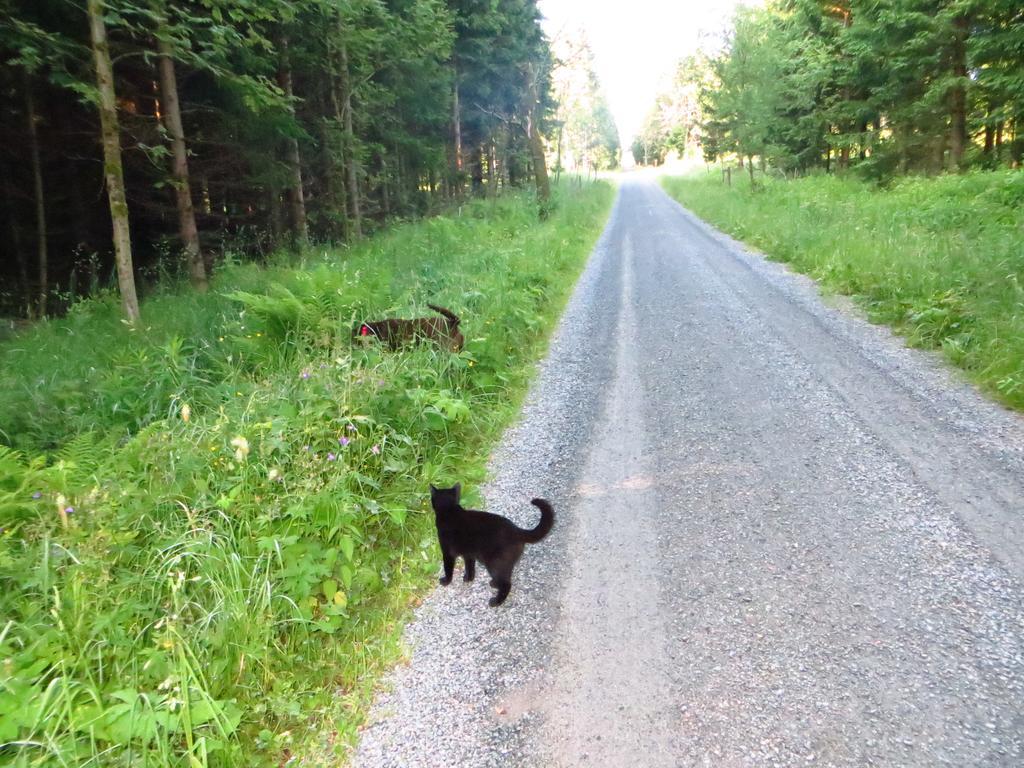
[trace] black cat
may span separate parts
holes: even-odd
[[[475,575],[475,564],[478,559],[483,563],[491,577],[490,585],[499,591],[488,601],[493,608],[504,602],[510,591],[512,571],[523,552],[525,543],[536,543],[542,540],[554,526],[554,510],[545,499],[535,498],[530,502],[541,511],[541,520],[534,529],[521,529],[504,517],[487,512],[464,509],[460,504],[461,484],[442,490],[431,485],[431,502],[434,510],[445,575],[439,580],[443,586],[451,582],[456,557],[462,556],[465,564],[464,581],[472,581]]]

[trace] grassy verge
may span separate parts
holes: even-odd
[[[401,620],[438,568],[432,526],[423,495],[428,482],[461,479],[473,488],[483,479],[489,450],[515,413],[535,361],[610,208],[612,189],[604,183],[560,190],[555,213],[541,225],[527,197],[468,204],[459,215],[406,225],[344,253],[331,252],[301,267],[224,268],[210,294],[167,293],[144,304],[145,328],[134,332],[120,322],[114,300],[84,301],[64,320],[44,324],[0,347],[0,533],[0,761],[23,765],[128,765],[175,766],[272,764],[310,747],[311,734],[327,735],[318,753],[342,755],[360,723],[376,677],[398,657]],[[458,356],[425,347],[394,354],[352,347],[350,332],[356,318],[421,313],[428,299],[451,307],[462,316],[467,348]]]
[[[717,174],[666,178],[663,183],[668,193],[705,220],[818,280],[825,288],[853,296],[867,311],[872,321],[890,324],[914,346],[939,349],[981,387],[1012,407],[1024,410],[1024,174],[1017,172],[993,172],[954,176],[905,179],[884,190],[849,178],[815,177],[795,181],[769,180],[753,192],[745,178],[726,188]]]

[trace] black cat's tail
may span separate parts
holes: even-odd
[[[428,307],[444,316],[449,322],[449,326],[452,328],[456,328],[460,322],[460,318],[449,309],[430,303],[426,303]]]
[[[535,498],[530,502],[539,509],[541,513],[541,518],[537,526],[532,529],[519,529],[522,539],[526,543],[536,543],[542,540],[552,529],[554,522],[554,511],[552,506],[547,500],[540,498]]]

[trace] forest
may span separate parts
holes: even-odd
[[[211,270],[226,259],[262,259],[279,249],[355,241],[388,222],[421,217],[471,196],[492,196],[503,188],[534,185],[542,208],[549,194],[545,151],[593,164],[598,138],[584,127],[606,113],[585,55],[569,49],[557,60],[539,25],[540,15],[534,0],[416,0],[127,2],[98,0],[75,2],[4,0],[0,14],[1,87],[0,166],[0,317],[30,319],[63,312],[75,299],[118,285],[127,318],[138,316],[137,294],[169,281],[187,280],[204,291]],[[600,140],[612,144],[599,161],[607,165],[617,157],[618,137],[607,132]]]
[[[662,93],[632,145],[637,162],[660,163],[668,152],[700,151],[707,161],[727,158],[754,173],[754,165],[792,176],[816,171],[839,172],[856,167],[863,176],[881,181],[901,175],[1020,165],[1024,149],[1024,6],[1013,0],[771,0],[763,6],[740,8],[720,50],[683,59],[669,87]]]

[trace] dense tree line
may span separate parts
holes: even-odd
[[[69,292],[80,295],[117,278],[127,317],[138,317],[133,277],[163,269],[187,275],[199,290],[205,289],[209,270],[223,254],[261,255],[285,243],[340,242],[358,238],[390,218],[423,215],[449,200],[534,181],[543,204],[547,192],[543,137],[552,122],[551,51],[540,27],[537,0],[0,0],[0,282],[0,313],[33,317],[57,310]]]
[[[786,173],[802,173],[817,167],[841,171],[854,165],[880,179],[898,173],[951,171],[970,166],[1020,165],[1024,148],[1024,5],[1013,0],[773,0],[763,7],[739,10],[722,54],[709,59],[693,58],[691,83],[699,83],[699,116],[685,119],[699,131],[707,159],[729,156],[774,167]],[[654,136],[667,142],[668,130]]]
[[[631,150],[635,162],[644,165],[659,165],[663,163],[668,152],[675,151],[681,158],[700,144],[701,126],[700,93],[708,87],[709,66],[705,57],[691,56],[678,63],[667,85],[656,98],[655,103],[646,116],[639,132],[633,139]]]
[[[617,168],[619,163],[620,145],[618,131],[595,70],[594,57],[589,41],[583,32],[571,37],[559,36],[552,43],[557,63],[553,75],[553,87],[557,106],[552,130],[554,147],[554,166],[557,173],[563,170],[586,173]]]

